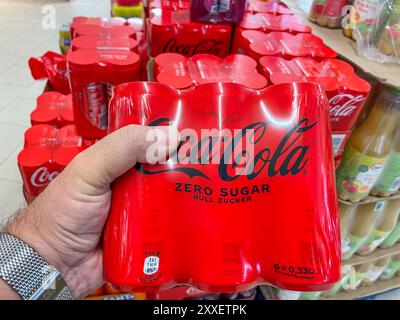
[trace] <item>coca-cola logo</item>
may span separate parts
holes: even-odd
[[[269,177],[295,175],[304,170],[310,158],[308,153],[310,146],[299,144],[305,141],[303,135],[313,129],[318,122],[305,118],[300,120],[291,127],[286,129],[286,133],[274,148],[268,146],[269,131],[274,130],[273,126],[278,125],[267,122],[255,122],[241,129],[234,130],[234,134],[226,140],[227,135],[221,130],[205,130],[212,133],[199,138],[194,134],[183,134],[181,129],[181,142],[176,152],[170,158],[168,163],[160,169],[159,167],[145,167],[141,164],[136,164],[136,169],[143,174],[151,175],[169,172],[182,172],[191,178],[200,177],[211,180],[199,167],[194,167],[190,164],[207,165],[211,163],[218,165],[218,176],[225,181],[234,181],[241,176],[246,176],[248,180],[252,180],[261,174],[265,174]],[[150,126],[157,126],[170,123],[169,119],[163,118],[152,122]],[[171,161],[176,164],[171,166]]]
[[[362,95],[354,96],[351,94],[339,94],[330,99],[329,104],[330,102],[330,117],[351,117],[354,112],[362,103],[366,98]]]
[[[57,177],[60,173],[61,172],[55,171],[50,173],[46,167],[41,167],[38,169],[32,174],[31,179],[31,184],[36,187],[40,187],[45,186],[48,184]]]
[[[163,53],[168,52],[178,53],[186,56],[190,56],[201,53],[206,53],[215,55],[220,56],[222,52],[222,46],[223,42],[211,39],[207,39],[200,41],[196,44],[191,45],[187,44],[181,44],[177,43],[176,39],[172,38],[168,40],[163,49]]]

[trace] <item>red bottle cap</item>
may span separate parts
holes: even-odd
[[[182,55],[171,53],[165,53],[156,57],[155,62],[156,76],[158,81],[172,86],[178,89],[184,89],[193,86],[206,83],[224,82],[231,83],[237,83],[253,89],[260,89],[268,85],[267,80],[257,72],[257,64],[255,60],[247,56],[235,54],[230,55],[223,59],[210,54],[198,54],[188,59]]]
[[[264,56],[268,56],[281,55],[285,57],[300,57],[329,58],[333,58],[337,57],[337,53],[333,50],[326,46],[320,38],[312,34],[302,33],[295,35],[284,32],[272,32],[268,34],[255,30],[246,30],[241,32],[242,37],[249,43],[249,47],[252,52],[259,57]]]
[[[257,13],[253,14],[249,12],[246,12],[242,21],[239,27],[243,29],[254,30],[258,30],[266,32],[277,31],[286,31],[292,33],[309,33],[313,30],[298,17],[293,15],[284,15],[276,16],[271,14],[263,13]]]

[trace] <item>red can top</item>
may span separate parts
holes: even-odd
[[[247,2],[247,6],[246,11],[252,12],[255,13],[259,12],[262,13],[270,13],[276,15],[293,15],[294,13],[283,3],[279,1],[266,1],[252,0],[248,0]]]
[[[38,167],[44,165],[48,163],[53,163],[60,166],[64,167],[68,165],[71,160],[85,148],[83,147],[65,147],[61,146],[53,148],[46,146],[27,146],[19,153],[18,158],[18,164],[22,167]]]
[[[369,92],[371,88],[370,84],[356,74],[353,67],[349,64],[341,60],[335,59],[328,59],[318,62],[311,58],[295,58],[290,61],[279,57],[274,57],[261,57],[260,64],[272,83],[276,84],[298,82],[310,82],[317,83],[323,86],[326,91],[332,91],[344,88],[361,92]]]
[[[270,56],[279,55],[295,57],[300,57],[333,58],[337,58],[337,53],[333,50],[326,46],[320,38],[312,34],[306,33],[302,33],[295,35],[285,32],[272,32],[268,34],[255,30],[246,30],[241,32],[242,37],[248,41],[250,49],[260,56]]]
[[[190,0],[152,0],[150,4],[150,8],[170,9],[175,11],[181,9],[190,9]]]
[[[85,49],[77,50],[69,53],[67,57],[69,68],[73,65],[85,65],[100,64],[104,65],[127,66],[133,65],[139,63],[139,55],[133,52],[124,50],[104,50],[100,51]]]
[[[210,54],[198,54],[188,59],[183,55],[172,53],[159,54],[155,59],[155,70],[157,81],[170,85],[178,89],[183,89],[205,83],[214,83],[218,82],[237,83],[253,89],[260,89],[266,87],[268,83],[266,79],[257,72],[257,64],[255,60],[245,55],[234,54],[230,55],[223,59]]]
[[[102,17],[93,17],[77,16],[73,18],[72,25],[75,26],[84,24],[102,26],[111,26],[122,25],[126,24],[127,19],[120,17],[114,17],[110,18]]]
[[[296,16],[292,15],[282,15],[278,16],[266,13],[254,13],[246,12],[242,21],[240,27],[244,29],[255,30],[260,30],[265,32],[276,31],[285,31],[293,33],[310,33],[313,29],[304,23],[302,19]]]
[[[72,103],[72,95],[63,95],[57,92],[50,91],[44,93],[37,98],[37,107],[31,114],[31,121],[37,123],[44,123],[56,120],[56,119],[60,118],[68,122],[73,122],[74,119]]]
[[[131,38],[127,37],[121,37],[107,38],[88,36],[81,36],[72,40],[71,47],[73,51],[80,49],[108,50],[122,50],[137,51],[138,43],[137,41]]]
[[[75,125],[67,125],[62,128],[58,129],[51,126],[43,124],[44,125],[35,125],[28,129],[25,133],[25,147],[32,146],[45,146],[53,149],[60,146],[67,147],[77,147],[83,145],[81,136],[80,138],[77,133]]]
[[[222,32],[231,32],[231,26],[224,24],[207,24],[194,21],[190,20],[190,10],[184,9],[175,10],[167,9],[153,9],[150,14],[151,18],[150,20],[151,24],[162,27],[171,26],[177,26],[186,28],[191,30],[194,32],[204,30],[218,30]]]
[[[132,25],[110,25],[102,26],[104,25],[86,24],[79,24],[74,27],[74,34],[73,38],[85,35],[88,36],[104,37],[108,38],[121,37],[130,37],[134,38],[137,31],[136,27]]]

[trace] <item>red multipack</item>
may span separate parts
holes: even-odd
[[[198,54],[188,58],[182,55],[173,53],[164,53],[156,57],[154,63],[154,80],[160,82],[170,85],[177,89],[187,89],[200,84],[221,82],[230,83],[237,83],[253,89],[261,89],[267,86],[268,82],[257,70],[257,62],[248,56],[236,54],[230,55],[222,58],[209,54]]]
[[[22,177],[25,190],[26,198],[31,200],[42,192],[46,187],[68,164],[76,155],[94,143],[94,141],[85,139],[79,136],[74,125],[68,125],[58,129],[48,125],[37,125],[28,129],[25,133],[25,142],[23,150],[18,154],[18,164]]]
[[[80,135],[87,138],[101,138],[106,135],[107,131],[108,117],[108,103],[112,95],[113,87],[116,85],[132,81],[138,81],[142,79],[142,73],[139,55],[133,52],[122,50],[102,50],[100,51],[83,49],[70,52],[67,57],[68,61],[68,69],[70,73],[72,95],[76,127]]]
[[[40,95],[37,99],[37,105],[35,110],[31,113],[30,117],[32,125],[47,124],[55,127],[60,128],[66,125],[74,123],[74,116],[72,102],[72,98],[71,94],[67,95],[63,95],[57,92],[52,91],[48,91]]]
[[[190,20],[190,10],[153,9],[150,13],[150,17],[147,22],[148,24],[147,29],[149,33],[149,46],[150,56],[155,57],[160,54],[168,52],[181,54],[190,57],[198,53],[207,53],[216,55],[220,57],[224,57],[229,53],[232,30],[232,26],[223,24],[206,24],[195,22]]]
[[[64,55],[60,54],[50,51],[49,51],[40,57],[33,57],[29,59],[29,65],[32,76],[35,80],[41,80],[48,79],[50,83],[53,90],[59,92],[63,94],[70,94],[69,78],[66,63],[66,59]]]
[[[235,48],[233,48],[233,53],[239,53],[246,54],[257,60],[263,56],[280,56],[289,59],[295,57],[311,57],[317,60],[337,57],[337,53],[325,45],[321,38],[309,33],[300,33],[295,35],[285,32],[272,32],[267,34],[258,30],[243,30],[235,34]]]
[[[115,26],[123,26],[127,24],[127,19],[120,17],[104,18],[106,17],[92,17],[78,16],[74,17],[72,23],[70,24],[70,28],[71,40],[80,35],[79,34],[79,29],[83,28],[82,30],[90,30],[94,28],[111,28]],[[88,29],[84,26],[89,26]],[[76,33],[78,29],[78,34]]]
[[[303,33],[311,33],[312,29],[300,18],[294,15],[282,15],[278,16],[270,14],[264,13],[254,13],[246,12],[242,21],[236,31],[237,32],[245,30],[258,30],[267,33],[274,31],[283,31],[288,32],[292,34]]]
[[[292,15],[294,14],[283,2],[279,1],[273,1],[275,0],[268,1],[252,0],[248,0],[247,3],[246,11],[254,13],[267,13],[277,15]]]
[[[268,283],[285,289],[297,291],[326,291],[339,280],[341,260],[339,223],[329,120],[329,104],[321,86],[308,83],[296,83],[277,85],[256,91],[234,83],[213,83],[199,85],[190,90],[178,90],[161,83],[137,82],[116,86],[110,105],[110,133],[128,124],[141,124],[156,126],[172,124],[178,128],[181,141],[177,150],[166,161],[153,165],[139,163],[113,183],[111,208],[104,235],[104,279],[123,291],[152,291],[168,289],[179,284],[191,285],[200,290],[211,292],[237,292],[247,290],[263,283]],[[153,153],[149,150],[147,156],[150,161]]]
[[[150,11],[155,8],[160,9],[170,9],[175,11],[181,9],[190,10],[190,0],[149,0],[143,2],[143,17],[148,19]]]
[[[127,50],[135,52],[138,52],[138,46],[139,44],[137,40],[127,37],[121,37],[109,38],[89,36],[80,36],[74,39],[73,39],[71,43],[71,47],[72,51],[81,49],[96,50]]]
[[[269,79],[272,84],[276,84],[296,82],[310,82],[319,84],[324,88],[330,103],[330,120],[333,133],[333,141],[334,153],[336,157],[341,155],[345,144],[369,94],[371,86],[368,82],[357,75],[353,67],[348,63],[344,61],[336,59],[328,59],[318,62],[311,58],[295,58],[291,60],[286,60],[282,58],[269,56],[271,57],[262,57],[259,62],[261,72]]]

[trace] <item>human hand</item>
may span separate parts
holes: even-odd
[[[83,297],[104,283],[103,274],[102,249],[100,241],[104,225],[109,212],[111,196],[110,184],[118,177],[134,166],[138,162],[147,162],[154,163],[163,160],[178,147],[178,131],[171,127],[151,127],[131,125],[122,128],[106,137],[87,150],[79,154],[30,206],[17,215],[6,228],[7,232],[20,238],[34,248],[48,263],[56,268],[61,273],[69,288],[75,298]],[[152,159],[146,156],[150,146],[152,146]],[[161,133],[165,139],[160,139]]]

